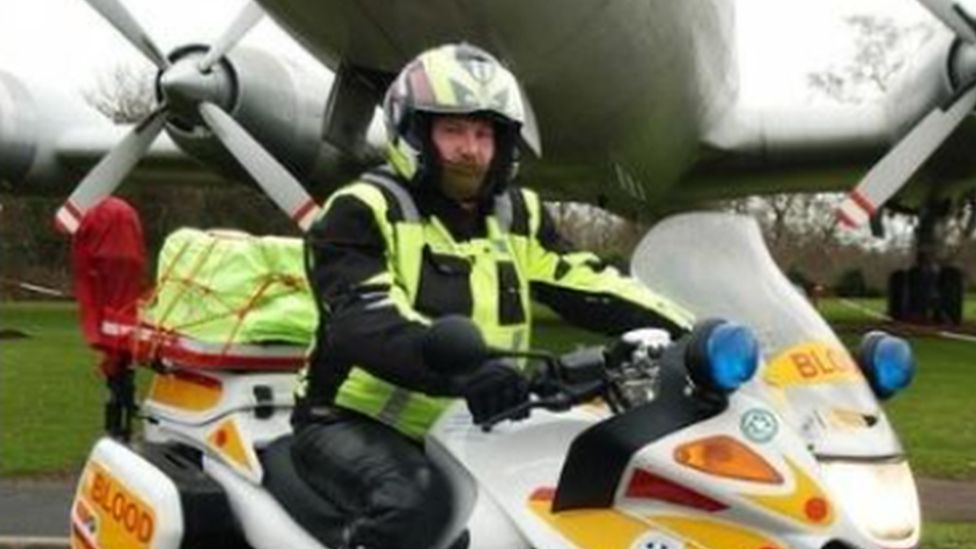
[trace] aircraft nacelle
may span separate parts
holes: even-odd
[[[976,134],[976,123],[970,115],[972,109],[968,105],[956,106],[976,84],[976,46],[946,33],[937,36],[928,42],[899,76],[885,105],[885,116],[888,120],[885,139],[893,145],[908,137],[928,110],[947,118],[952,110],[958,110],[958,128],[945,136],[927,164],[927,170],[905,187],[895,200],[895,206],[917,210],[928,201],[945,199],[956,200],[969,188],[967,184],[976,166],[976,160],[971,153],[971,137]]]
[[[79,97],[34,85],[8,73],[0,72],[0,183],[6,190],[25,191],[36,193],[63,191],[67,183],[78,178],[80,172],[63,158],[59,147],[70,143],[70,134],[110,125]]]
[[[956,94],[965,91],[976,75],[976,47],[948,34],[941,33],[926,44],[911,60],[909,64],[899,75],[892,87],[892,94],[886,105],[887,115],[893,123],[889,126],[893,129],[892,141],[904,135],[918,122],[920,115],[934,104],[944,105],[951,101]]]
[[[247,177],[236,161],[200,119],[194,105],[203,96],[219,104],[252,135],[305,186],[333,186],[350,178],[365,164],[376,160],[379,152],[374,145],[377,121],[372,116],[360,123],[346,142],[331,142],[327,135],[327,105],[335,79],[325,70],[317,71],[261,50],[237,48],[202,76],[197,72],[185,82],[173,82],[180,78],[180,64],[192,64],[203,58],[207,48],[203,46],[185,46],[169,55],[174,67],[162,74],[157,86],[158,100],[167,102],[172,113],[166,124],[166,132],[182,150],[237,180]],[[184,106],[180,101],[189,96],[194,99]]]

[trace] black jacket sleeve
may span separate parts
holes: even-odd
[[[531,251],[530,285],[533,298],[547,305],[569,322],[585,329],[610,335],[616,335],[632,329],[647,327],[666,329],[675,339],[688,331],[692,322],[691,315],[662,296],[653,292],[631,277],[623,275],[591,253],[578,251],[558,233],[550,215],[534,195],[526,193],[527,203],[534,200],[538,213],[538,223],[532,236]]]
[[[389,269],[387,243],[379,227],[373,210],[354,195],[341,195],[331,201],[325,213],[311,228],[306,240],[309,278],[320,312],[320,323],[312,358],[310,383],[326,383],[337,389],[353,365],[360,367],[374,375],[398,386],[434,395],[447,394],[447,383],[425,366],[420,349],[428,321],[411,307],[405,293]]]

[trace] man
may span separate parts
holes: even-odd
[[[533,128],[526,127],[526,105],[514,76],[490,55],[472,45],[447,45],[423,53],[405,67],[386,94],[384,110],[389,138],[387,164],[333,194],[308,236],[309,277],[322,314],[316,342],[300,384],[295,415],[296,436],[292,456],[299,474],[348,516],[341,538],[350,547],[386,548],[431,546],[449,509],[448,490],[440,473],[428,461],[421,446],[423,434],[453,398],[464,398],[477,423],[528,399],[526,380],[510,365],[501,362],[473,365],[471,373],[453,377],[435,372],[425,365],[419,345],[432,319],[457,313],[475,320],[490,345],[520,349],[528,347],[531,322],[530,296],[545,303],[574,324],[612,334],[643,326],[659,326],[678,336],[691,325],[686,313],[600,262],[593,254],[574,252],[557,234],[537,195],[511,186],[521,151],[528,146]]]

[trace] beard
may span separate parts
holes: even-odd
[[[480,193],[488,171],[488,167],[470,163],[456,163],[444,162],[442,166],[441,183],[441,191],[450,199],[463,203],[476,200]]]

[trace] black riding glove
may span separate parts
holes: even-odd
[[[529,385],[526,379],[508,362],[498,359],[493,359],[487,361],[469,373],[456,376],[454,380],[457,394],[465,399],[475,424],[481,424],[503,412],[525,403],[529,396]],[[528,410],[511,419],[521,419],[528,415]]]

